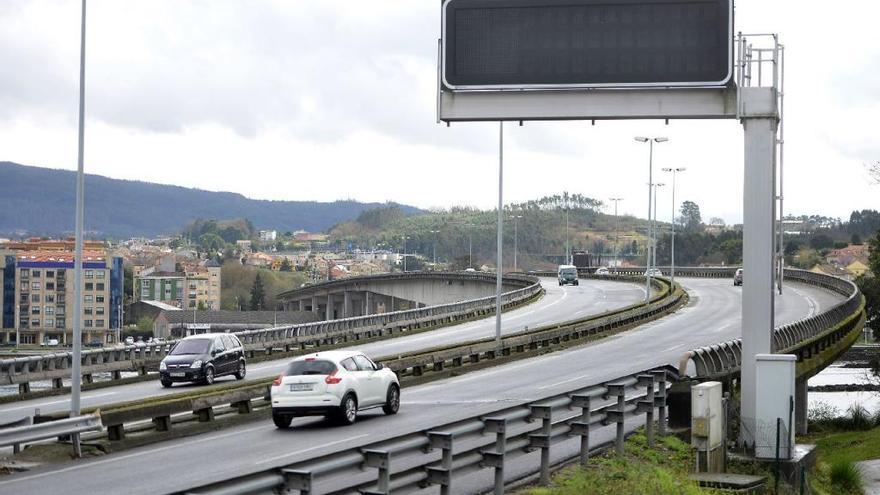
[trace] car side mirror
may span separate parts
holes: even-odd
[[[377,362],[376,365],[376,370],[381,370],[385,368],[383,364]]]
[[[212,349],[211,352],[211,356],[215,356],[219,353],[218,349]]]

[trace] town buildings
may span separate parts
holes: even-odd
[[[136,264],[133,269],[133,301],[157,301],[183,309],[219,310],[221,303],[221,266],[212,260],[200,261],[186,260],[178,263],[172,253],[160,258],[156,265],[148,267]]]

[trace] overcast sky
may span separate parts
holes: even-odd
[[[279,1],[89,0],[87,74],[86,172],[105,176],[235,192],[258,199],[396,201],[426,208],[470,205],[488,209],[497,203],[497,123],[435,124],[436,41],[439,36],[439,0],[317,0]],[[880,208],[880,187],[871,183],[863,165],[880,159],[880,46],[877,33],[880,4],[874,1],[796,2],[780,0],[739,0],[735,28],[745,32],[778,32],[787,49],[785,128],[786,212],[848,217],[853,209]],[[620,195],[622,212],[646,216],[647,146],[633,142],[633,135],[666,135],[671,141],[655,146],[655,168],[675,166],[689,169],[679,176],[676,199],[697,201],[706,220],[717,215],[732,224],[742,219],[742,127],[737,121],[623,121],[538,123],[505,126],[505,202],[526,200],[567,190],[602,200]],[[0,159],[51,168],[76,169],[79,0],[1,0],[0,11]],[[660,219],[668,219],[672,202],[667,188],[660,195]]]

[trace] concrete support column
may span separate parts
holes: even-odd
[[[806,435],[808,432],[808,422],[807,418],[808,404],[808,381],[805,379],[801,380],[797,380],[795,386],[795,417],[796,435]]]
[[[334,315],[333,308],[333,295],[328,293],[327,295],[327,299],[325,319],[328,320],[332,320]]]
[[[374,310],[372,306],[373,302],[372,297],[372,293],[368,291],[365,292],[364,305],[365,309],[364,311],[364,315],[369,315],[374,314]]]
[[[351,291],[346,290],[343,294],[343,299],[342,318],[348,318],[353,316],[352,294]]]
[[[774,326],[774,258],[776,189],[775,184],[776,148],[778,117],[776,102],[777,92],[772,88],[740,88],[740,116],[744,129],[744,159],[743,260],[742,321],[742,366],[741,417],[745,427],[741,429],[740,442],[750,445],[754,443],[757,394],[756,355],[772,353],[772,334]]]
[[[313,295],[312,298],[312,312],[316,314],[319,312],[319,308],[318,299],[317,295]]]
[[[305,311],[305,301],[304,299],[300,299],[298,302],[298,310],[301,311]]]

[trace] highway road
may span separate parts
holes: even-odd
[[[683,279],[683,283],[691,295],[690,304],[674,314],[635,329],[579,347],[420,386],[403,389],[401,412],[392,418],[373,412],[363,414],[355,425],[347,427],[331,427],[321,418],[301,418],[294,421],[292,430],[279,431],[268,421],[248,424],[195,437],[165,442],[99,458],[84,460],[14,475],[0,481],[0,493],[64,493],[68,495],[124,491],[134,494],[165,493],[211,482],[220,479],[280,466],[430,427],[615,378],[622,375],[677,361],[683,352],[695,347],[737,337],[740,332],[740,288],[734,288],[727,279]],[[798,320],[825,309],[840,300],[839,296],[817,288],[789,284],[782,298],[777,298],[777,324]],[[490,473],[486,471],[457,481],[456,491],[472,492],[484,487]],[[577,444],[576,440],[553,450],[555,456]],[[513,477],[524,469],[520,462],[506,471]],[[596,435],[600,439],[609,433],[600,430]]]
[[[626,306],[643,300],[645,290],[636,284],[596,280],[583,280],[579,286],[558,286],[555,278],[543,278],[542,283],[547,293],[539,301],[504,314],[502,328],[504,334],[520,332],[527,326],[531,328],[568,319],[583,317]],[[493,317],[443,328],[433,331],[355,346],[370,356],[388,356],[448,344],[452,344],[495,335],[495,321]],[[194,387],[205,388],[201,385],[176,385],[170,389],[163,389],[156,380],[87,391],[82,394],[82,407],[92,407],[97,405],[131,400],[182,391]],[[0,423],[10,422],[32,414],[38,407],[42,413],[69,410],[69,394],[62,395],[12,403],[0,407]],[[248,367],[248,379],[275,376],[281,372],[290,358],[255,363]],[[218,384],[234,380],[232,376],[217,379]]]

